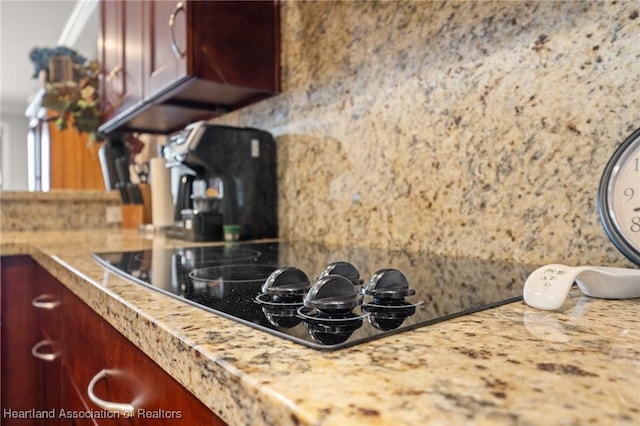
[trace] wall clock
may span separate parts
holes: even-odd
[[[617,148],[605,168],[600,182],[598,194],[598,209],[601,221],[606,232],[613,243],[629,260],[640,266],[640,129],[637,129]]]

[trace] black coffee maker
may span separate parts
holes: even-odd
[[[182,174],[174,197],[176,225],[169,235],[197,241],[211,241],[222,240],[222,225],[239,225],[239,239],[247,240],[278,237],[277,216],[277,162],[275,141],[270,133],[258,129],[229,127],[199,122],[188,126],[182,131],[170,136],[167,145],[162,149],[168,167],[186,166],[187,173]]]

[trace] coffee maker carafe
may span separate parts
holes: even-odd
[[[177,225],[171,236],[181,236],[186,239],[201,241],[222,240],[222,225],[240,225],[239,238],[245,240],[277,237],[277,162],[275,141],[269,133],[258,129],[229,127],[199,122],[188,126],[182,131],[170,136],[163,152],[168,167],[180,167],[188,172],[182,174],[174,197],[175,213]]]

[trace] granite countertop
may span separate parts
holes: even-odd
[[[7,232],[1,235],[1,255],[29,254],[227,422],[234,425],[259,424],[297,425],[444,424],[603,424],[640,424],[640,299],[611,301],[587,298],[575,288],[561,310],[553,312],[538,311],[518,302],[334,352],[319,352],[227,320],[122,279],[106,271],[91,258],[91,252],[187,245],[182,241],[140,235],[136,231],[118,230]]]
[[[118,201],[120,200],[118,191],[90,190],[59,190],[43,191],[4,191],[0,192],[0,199],[3,201],[75,201],[94,201],[98,200],[109,201]]]

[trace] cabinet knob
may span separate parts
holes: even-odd
[[[183,2],[178,2],[175,9],[171,14],[169,18],[169,26],[171,42],[171,47],[173,51],[176,58],[181,59],[185,57],[184,51],[181,51],[175,40],[174,28],[175,18],[180,11],[184,12],[184,6]]]
[[[60,356],[59,352],[56,348],[57,345],[56,342],[49,340],[43,340],[34,345],[31,351],[32,355],[36,358],[49,362],[56,360]],[[50,346],[53,350],[53,352],[47,353],[40,352],[40,349],[46,346]]]
[[[88,385],[87,391],[89,398],[94,404],[102,409],[110,412],[123,414],[127,416],[133,416],[135,408],[132,403],[122,403],[107,401],[101,399],[95,395],[94,390],[95,385],[101,380],[105,378],[110,374],[117,374],[117,371],[105,369],[103,369],[94,376]]]
[[[60,305],[60,301],[55,295],[47,294],[42,294],[32,299],[32,306],[41,309],[52,310],[56,308],[56,307]]]

